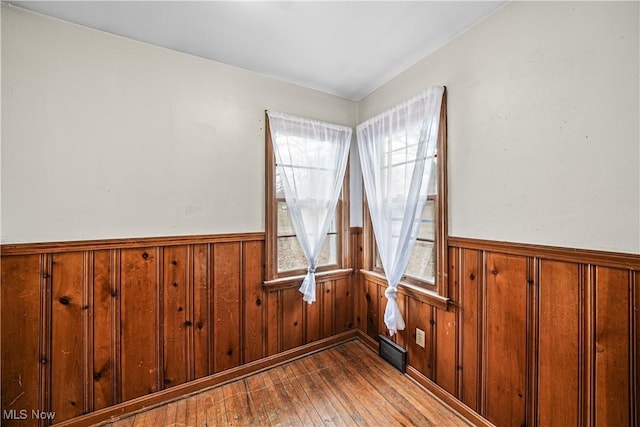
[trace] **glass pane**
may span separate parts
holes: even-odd
[[[278,271],[286,271],[307,268],[307,263],[296,236],[293,237],[279,237],[277,241],[278,267]]]
[[[279,168],[275,167],[275,195],[276,199],[284,199],[285,197],[283,187],[282,178],[279,171]]]
[[[425,205],[420,225],[418,231],[417,238],[422,239],[434,241],[435,239],[435,201],[431,200],[428,200]]]
[[[437,159],[433,158],[432,164],[430,167],[430,178],[429,185],[427,190],[427,194],[432,195],[438,194],[437,193]]]
[[[435,242],[421,241],[417,241],[412,252],[411,257],[405,272],[406,275],[432,283],[435,283],[436,261]]]
[[[277,238],[278,268],[279,272],[301,269],[306,269],[308,265],[305,257],[298,241],[297,237],[281,237]],[[318,259],[318,266],[337,264],[337,239],[336,235],[328,235],[324,243]]]
[[[295,234],[295,231],[289,215],[288,209],[285,201],[280,201],[280,199],[277,203],[277,236],[291,236]],[[337,233],[336,218],[337,208],[330,222],[328,233]]]
[[[293,227],[285,201],[277,201],[277,236],[288,236],[295,235],[295,231]]]
[[[324,242],[323,246],[318,259],[318,266],[331,265],[337,264],[337,235],[333,234],[328,234]]]

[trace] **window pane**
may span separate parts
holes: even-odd
[[[295,235],[295,231],[293,227],[285,201],[278,201],[277,206],[277,236],[288,236]]]
[[[275,195],[276,199],[283,199],[285,198],[282,180],[282,178],[280,174],[279,170],[276,166],[275,171]]]
[[[437,162],[437,158],[433,158],[433,162],[431,166],[430,173],[430,178],[429,185],[427,190],[427,194],[432,195],[438,194],[437,193],[437,168],[438,170]]]
[[[425,205],[420,225],[418,231],[417,238],[420,239],[435,241],[435,221],[435,200],[428,200]]]
[[[277,240],[278,266],[278,271],[284,271],[300,269],[307,267],[307,263],[296,236],[292,237],[279,237]]]
[[[277,236],[291,236],[295,234],[295,231],[289,215],[288,209],[285,201],[279,200],[277,203]],[[337,233],[336,220],[337,207],[331,220],[329,227],[328,233]]]
[[[324,242],[323,246],[318,259],[318,266],[331,265],[337,264],[337,235],[333,234],[328,234]]]
[[[278,271],[280,272],[301,269],[306,269],[308,266],[306,259],[296,236],[291,237],[278,237],[277,241],[278,263]],[[318,266],[330,265],[337,264],[337,240],[336,235],[327,235],[318,259]]]
[[[416,243],[412,252],[410,260],[406,270],[405,269],[405,274],[431,283],[435,283],[435,263],[436,259],[435,242],[423,241],[418,240]]]

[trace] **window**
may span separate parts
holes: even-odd
[[[446,298],[447,288],[447,196],[446,123],[446,90],[442,102],[439,131],[435,156],[432,160],[436,166],[433,170],[426,204],[424,208],[415,246],[412,251],[411,256],[403,277],[401,283],[414,285],[434,292]],[[380,273],[384,272],[373,234],[371,220],[365,207],[364,237],[365,241],[364,267]]]
[[[296,235],[286,203],[280,174],[275,161],[271,139],[268,116],[266,116],[266,221],[266,276],[267,280],[306,274],[308,265]],[[344,196],[348,191],[348,165],[342,188],[330,226],[319,257],[316,272],[323,272],[345,268],[348,262],[347,244],[348,240],[348,202]]]
[[[276,228],[277,250],[277,272],[280,273],[306,271],[307,266],[307,262],[299,243],[287,208],[279,172],[277,166],[275,169],[275,183],[277,218]],[[318,267],[338,266],[338,229],[336,226],[336,213],[339,211],[336,209],[318,260]]]

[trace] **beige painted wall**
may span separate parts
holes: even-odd
[[[512,2],[360,101],[357,121],[361,122],[432,85],[446,85],[448,89],[449,151],[449,231],[452,236],[640,253],[639,32],[639,2]]]
[[[2,243],[264,231],[264,110],[271,109],[353,126],[357,123],[355,102],[248,72],[241,69],[125,39],[3,5],[2,10]]]
[[[264,231],[264,110],[269,108],[349,125],[356,124],[436,83],[449,87],[450,235],[640,253],[640,232],[638,3],[554,2],[512,2],[356,104],[348,100],[314,91],[228,66],[91,30],[9,7],[2,6],[2,243],[123,237]],[[360,209],[356,199],[352,200],[352,225],[359,225]],[[351,181],[358,195],[358,167],[354,167]]]

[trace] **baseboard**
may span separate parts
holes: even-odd
[[[366,345],[372,350],[377,353],[379,349],[379,345],[377,341],[366,334],[361,330],[357,329],[357,337]]]
[[[476,426],[489,427],[495,427],[495,425],[490,422],[479,414],[442,388],[411,366],[408,366],[406,375],[413,380],[436,398],[460,414],[464,418]]]
[[[106,423],[163,405],[201,392],[283,364],[335,346],[354,339],[358,337],[357,330],[352,330],[302,346],[234,368],[164,390],[134,399],[78,417],[66,420],[54,426],[58,427],[75,427]]]

